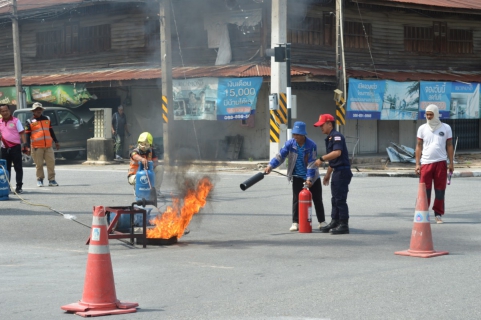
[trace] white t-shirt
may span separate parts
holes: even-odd
[[[446,144],[447,140],[452,139],[452,132],[451,128],[448,124],[442,123],[441,127],[433,132],[429,128],[428,124],[424,124],[420,126],[417,132],[417,138],[423,140],[423,147],[421,159],[421,164],[428,164],[441,161],[447,161],[447,157]]]

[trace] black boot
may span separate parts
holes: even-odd
[[[337,227],[330,230],[330,233],[334,235],[335,234],[349,234],[349,231],[348,220],[339,220],[339,224]]]
[[[339,223],[339,220],[332,219],[330,223],[326,226],[319,229],[321,233],[329,233],[330,230],[334,228],[338,227]]]

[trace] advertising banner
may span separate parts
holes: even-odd
[[[480,109],[481,105],[480,96],[480,83],[460,83],[456,82],[451,84],[450,115],[450,119],[480,119]]]
[[[173,80],[174,112],[174,120],[244,120],[249,118],[255,112],[257,100],[257,96],[262,84],[262,77],[251,77],[249,78],[200,78],[180,80]]]
[[[84,84],[77,84],[75,85],[62,85],[40,86],[32,86],[30,87],[32,99],[36,101],[45,102],[50,104],[74,108],[82,105],[93,98],[86,89]]]
[[[420,88],[419,119],[425,119],[425,110],[428,105],[434,104],[438,107],[440,115],[440,119],[450,119],[450,108],[451,86],[452,82],[434,82],[420,81]]]
[[[17,94],[16,87],[0,87],[0,102],[1,104],[12,105],[17,105]],[[27,104],[31,104],[32,103],[31,98],[30,91],[29,87],[22,87],[26,94],[26,100]]]
[[[349,80],[349,88],[347,106],[347,119],[354,119],[377,120],[381,118],[381,109],[383,105],[385,86],[386,82],[383,80],[359,80],[351,78]]]
[[[415,120],[418,118],[419,98],[419,82],[398,82],[386,80],[382,112],[381,113],[381,120]]]

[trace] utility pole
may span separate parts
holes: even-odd
[[[17,11],[17,0],[12,0],[12,7],[13,11],[11,21],[12,19],[12,33],[13,39],[14,59],[15,79],[15,83],[17,95],[17,109],[25,108],[25,104],[23,93],[22,82],[21,59],[19,29]]]
[[[287,43],[287,0],[272,0],[271,31],[271,48],[277,47],[281,44]],[[286,92],[287,88],[287,69],[283,64],[284,60],[277,59],[278,61],[272,55],[271,62],[271,81],[270,85],[272,94],[279,96],[280,93]],[[284,124],[274,124],[274,126],[278,125],[279,135],[277,141],[273,141],[271,135],[271,138],[269,150],[270,158],[274,157],[281,147],[286,142],[287,134],[287,126]],[[286,96],[287,103],[290,107],[289,101]],[[272,131],[272,124],[271,126],[271,133]]]
[[[346,82],[345,61],[344,54],[343,31],[343,0],[336,0],[336,13],[335,17],[336,21],[336,71],[337,89],[342,91],[340,101],[336,101],[337,108],[336,109],[336,130],[340,131],[339,130],[339,124],[345,125],[344,97],[342,97],[346,95]]]
[[[160,0],[160,13],[159,17],[160,25],[160,39],[162,90],[162,105],[163,127],[164,164],[165,165],[169,166],[173,165],[172,151],[173,147],[172,138],[172,128],[174,119],[173,114],[173,95],[172,72],[172,68],[171,25],[171,0]]]

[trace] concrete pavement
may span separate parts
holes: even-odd
[[[354,177],[409,177],[418,178],[414,170],[416,166],[412,163],[395,163],[388,160],[387,155],[368,155],[364,156],[357,156],[353,161],[352,170]],[[179,164],[195,168],[196,171],[213,171],[211,170],[226,172],[240,172],[259,171],[266,167],[269,161],[265,160],[247,161],[243,160],[237,161],[219,161],[195,160],[191,162],[184,162]],[[481,154],[477,151],[462,153],[456,155],[455,164],[455,169],[452,178],[481,177]],[[127,170],[128,164],[128,160],[122,161],[115,161],[105,164],[110,167]],[[285,174],[286,169],[281,167],[275,170]],[[325,174],[327,168],[320,168],[321,175]],[[86,165],[97,165],[93,163],[83,163]]]

